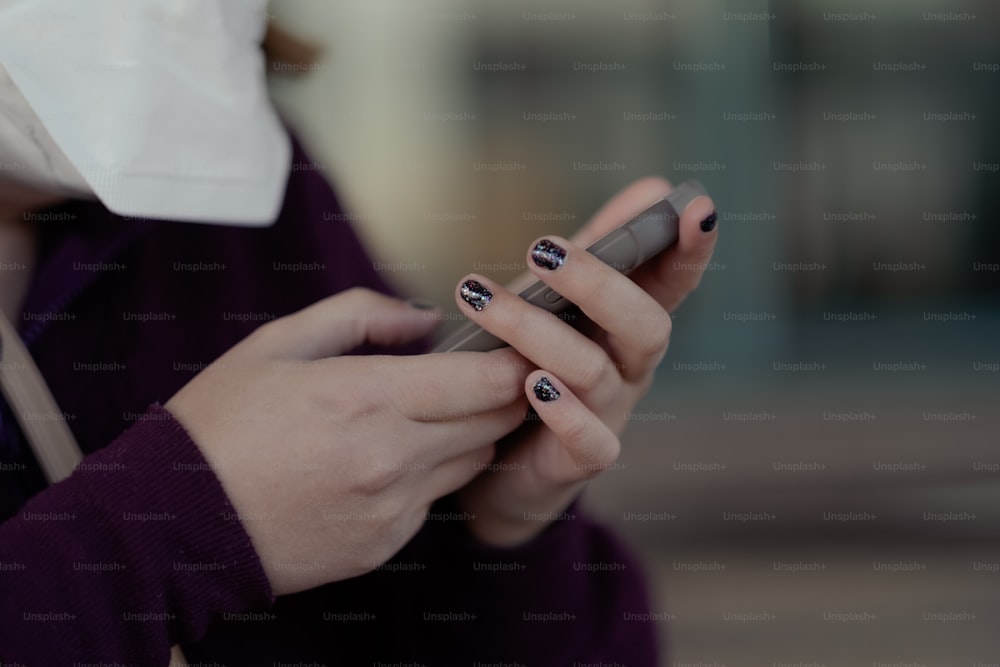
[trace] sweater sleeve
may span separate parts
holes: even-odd
[[[368,575],[280,598],[267,619],[257,624],[253,634],[237,619],[217,622],[205,643],[186,651],[189,659],[204,662],[225,660],[247,665],[271,665],[274,658],[303,664],[508,665],[563,667],[591,664],[655,667],[658,663],[657,626],[665,614],[650,611],[647,585],[639,562],[611,531],[586,516],[577,501],[531,542],[514,548],[493,547],[480,542],[466,529],[466,517],[447,496],[433,505],[422,530],[400,553]],[[298,639],[293,646],[277,643],[271,637],[288,637],[293,632]]]
[[[519,664],[574,665],[582,663],[617,664],[639,667],[656,665],[656,647],[645,578],[640,563],[614,534],[588,516],[579,500],[555,518],[543,533],[527,544],[512,548],[490,547],[471,535],[463,522],[450,522],[446,508],[430,528],[436,554],[426,554],[438,561],[441,575],[431,591],[439,597],[429,610],[438,613],[466,609],[476,616],[461,634],[449,631],[470,660],[488,663],[500,661]],[[497,627],[505,628],[503,641],[494,634]],[[462,625],[443,620],[436,624],[440,627]],[[423,620],[433,625],[434,615]]]
[[[425,559],[437,574],[421,605],[420,631],[433,633],[457,652],[455,664],[496,663],[560,665],[570,666],[582,663],[619,664],[640,667],[657,665],[657,649],[645,578],[640,562],[609,529],[589,518],[579,500],[558,515],[545,531],[525,545],[510,548],[492,547],[481,542],[469,532],[461,514],[448,497],[428,516],[427,542],[413,545],[418,556],[404,554],[404,558]],[[423,657],[433,663],[434,643],[429,644]],[[503,637],[497,637],[497,628],[503,628]]]
[[[166,666],[171,645],[200,639],[213,618],[228,612],[240,612],[272,603],[271,589],[249,538],[210,466],[179,423],[160,405],[152,405],[141,419],[110,445],[84,459],[72,476],[38,494],[0,527],[0,656],[5,664],[52,666],[88,663]]]

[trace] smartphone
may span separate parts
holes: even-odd
[[[689,203],[698,196],[707,194],[704,188],[698,181],[692,180],[683,183],[666,196],[626,223],[605,235],[588,247],[587,251],[623,274],[627,274],[678,241],[680,215]],[[434,348],[434,352],[469,351],[488,351],[506,346],[506,342],[494,336],[470,321]],[[537,281],[518,294],[530,303],[554,314],[559,314],[573,306],[568,300],[541,281]],[[572,320],[587,320],[581,316]]]

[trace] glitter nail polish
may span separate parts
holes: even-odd
[[[566,250],[551,241],[543,239],[536,244],[532,250],[531,255],[533,262],[540,267],[550,270],[554,270],[563,265],[566,255]]]
[[[463,300],[470,304],[476,311],[481,311],[489,304],[493,297],[492,292],[478,281],[469,279],[462,284],[460,294]]]
[[[542,377],[534,384],[532,388],[535,395],[538,399],[544,402],[549,402],[554,401],[560,397],[560,393],[547,377]]]
[[[716,211],[714,211],[702,221],[701,220],[700,227],[703,232],[710,232],[716,227],[717,219],[717,215]]]

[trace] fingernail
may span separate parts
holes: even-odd
[[[416,298],[406,299],[406,303],[411,307],[420,310],[432,310],[438,308],[435,304],[429,301],[421,299]]]
[[[531,256],[533,261],[537,266],[550,270],[554,270],[563,265],[566,255],[566,250],[554,243],[548,240],[541,240],[536,244],[532,250]]]
[[[702,221],[701,220],[700,227],[703,232],[710,232],[716,227],[717,219],[717,215],[716,211],[714,211],[709,215]]]
[[[476,311],[482,311],[490,302],[493,297],[492,292],[478,281],[470,279],[465,281],[462,285],[460,290],[460,294],[463,300],[470,304]]]
[[[554,401],[560,397],[560,393],[547,377],[542,377],[534,384],[532,388],[535,395],[538,399],[544,402],[549,402]]]

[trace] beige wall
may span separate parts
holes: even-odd
[[[447,254],[441,250],[438,228],[426,221],[436,212],[467,209],[470,194],[445,177],[448,165],[466,158],[468,150],[454,124],[425,120],[425,112],[461,110],[460,92],[450,85],[448,77],[441,75],[463,36],[446,20],[428,20],[426,5],[390,0],[374,2],[322,2],[314,0],[291,0],[274,5],[274,13],[288,28],[325,46],[325,55],[314,71],[296,78],[272,76],[272,90],[278,105],[298,130],[317,162],[322,162],[348,209],[359,217],[353,221],[379,262],[414,262],[428,269],[397,272],[392,279],[409,293],[449,298],[451,282],[461,277],[454,262],[436,269]]]

